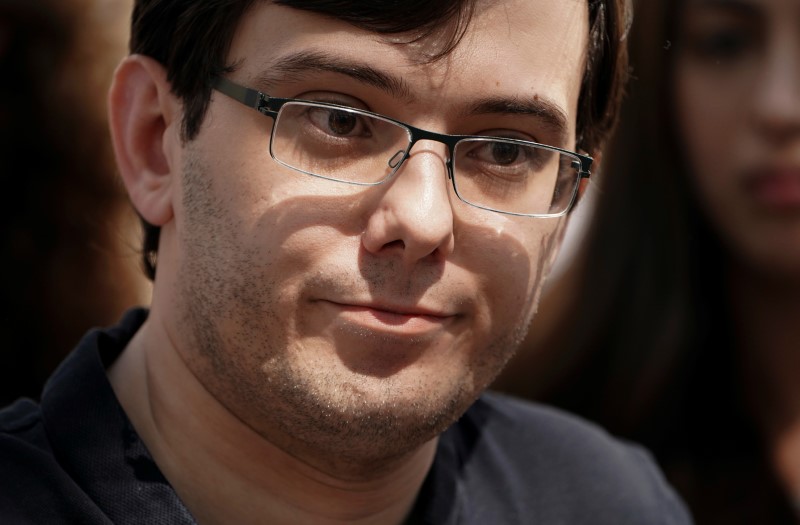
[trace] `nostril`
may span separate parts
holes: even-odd
[[[405,244],[403,240],[396,240],[388,243],[383,246],[384,249],[391,248],[398,248],[401,250],[405,249]]]

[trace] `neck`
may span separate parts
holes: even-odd
[[[109,372],[111,383],[125,411],[162,472],[199,523],[308,523],[331,524],[341,523],[374,524],[401,523],[410,511],[432,462],[437,442],[433,440],[404,457],[390,459],[371,469],[366,465],[342,465],[337,468],[319,468],[332,463],[322,458],[318,461],[295,457],[258,434],[228,410],[204,388],[184,363],[163,326],[150,316]]]
[[[735,268],[731,276],[731,287],[733,291],[734,318],[740,350],[741,368],[751,412],[763,431],[775,471],[789,493],[800,494],[800,282],[768,276],[743,268]]]

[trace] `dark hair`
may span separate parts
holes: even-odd
[[[211,92],[210,79],[228,69],[226,59],[234,33],[242,16],[257,0],[137,0],[134,8],[130,52],[150,56],[164,65],[174,93],[184,104],[183,138],[189,140],[196,136],[205,115]],[[589,152],[597,150],[614,125],[627,71],[626,47],[622,42],[631,15],[626,0],[589,0],[590,34],[586,68],[580,97],[578,116],[579,149]],[[452,0],[448,1],[408,0],[404,2],[393,0],[275,0],[276,4],[314,12],[342,20],[360,28],[384,34],[413,34],[417,39],[444,29],[449,32],[449,40],[442,54],[446,54],[456,46],[467,27],[472,15],[475,0]],[[148,277],[154,278],[160,229],[143,221],[145,233],[143,247],[144,266]]]
[[[736,369],[726,278],[727,253],[697,200],[675,123],[674,66],[682,44],[679,19],[685,0],[639,0],[630,40],[632,76],[617,132],[606,153],[600,181],[600,195],[585,238],[573,263],[539,308],[550,322],[536,325],[535,344],[524,348],[497,387],[507,391],[556,405],[600,423],[610,431],[642,443],[653,452],[672,483],[688,503],[698,523],[784,523],[790,512],[764,457],[759,455],[763,446],[747,417]],[[525,360],[547,353],[535,363],[539,369],[558,370],[536,382],[519,375]]]

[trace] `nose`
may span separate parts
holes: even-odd
[[[800,135],[800,37],[792,39],[786,38],[778,38],[771,44],[769,56],[762,73],[757,80],[757,94],[755,98],[755,115],[758,126],[772,142],[782,142],[788,139],[797,140]]]
[[[363,246],[370,253],[381,256],[399,256],[408,267],[424,259],[441,260],[454,250],[454,218],[449,195],[444,145],[421,140],[414,145],[410,155],[390,181],[374,189],[380,193],[370,212],[362,239]]]

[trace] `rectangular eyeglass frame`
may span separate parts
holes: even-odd
[[[301,99],[273,97],[260,91],[242,86],[224,77],[218,76],[213,79],[213,88],[240,103],[276,120],[280,110],[286,103],[297,102],[310,103],[325,107],[361,113],[396,124],[408,130],[410,138],[409,145],[402,159],[398,160],[394,172],[379,182],[369,182],[347,181],[314,174],[289,166],[294,170],[317,177],[355,185],[370,186],[379,185],[389,179],[397,168],[404,163],[415,143],[421,140],[429,140],[442,143],[448,147],[449,155],[447,162],[448,177],[453,185],[454,191],[460,200],[471,206],[486,210],[509,215],[538,218],[560,217],[568,213],[574,205],[580,179],[591,177],[592,157],[557,147],[526,140],[487,136],[443,134],[422,129],[392,118],[373,112],[332,103]],[[501,210],[469,202],[460,196],[454,178],[452,159],[456,145],[466,139],[494,140],[547,149],[551,151],[576,157],[580,163],[580,170],[569,203],[564,210],[555,213],[537,214],[528,214]]]

